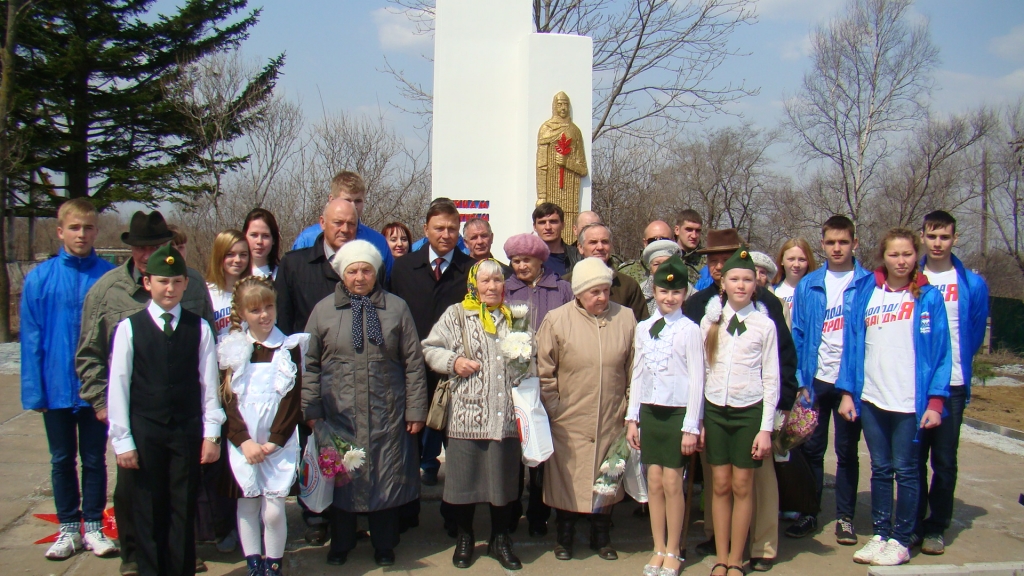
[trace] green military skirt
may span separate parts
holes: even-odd
[[[681,452],[682,428],[686,411],[686,407],[671,407],[648,404],[641,404],[640,410],[641,450],[641,461],[644,466],[656,465],[671,468],[680,468],[684,466],[684,457]]]
[[[752,406],[741,408],[717,406],[705,400],[704,411],[705,448],[708,463],[712,465],[723,465],[730,464],[738,468],[760,468],[763,461],[753,459],[752,454],[753,443],[760,430],[763,406],[760,402]]]

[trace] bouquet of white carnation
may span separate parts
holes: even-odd
[[[500,343],[500,349],[507,362],[507,366],[512,375],[512,382],[517,384],[529,371],[533,355],[533,338],[529,331],[528,318],[529,309],[527,304],[513,304],[509,306],[513,320],[510,332]]]

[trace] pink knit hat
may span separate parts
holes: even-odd
[[[523,233],[509,237],[503,246],[506,256],[510,259],[516,256],[531,256],[545,262],[551,253],[546,243],[536,235],[529,233]]]

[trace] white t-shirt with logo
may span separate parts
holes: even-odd
[[[784,281],[774,288],[774,295],[787,306],[792,313],[793,301],[795,293],[795,288],[791,287]]]
[[[891,292],[876,287],[869,301],[865,316],[865,344],[863,401],[867,401],[884,410],[901,413],[913,413],[916,409],[916,364],[914,348],[914,313],[915,299],[909,290]]]
[[[226,292],[219,289],[215,284],[207,283],[208,289],[212,302],[214,314],[214,331],[219,341],[220,338],[228,333],[230,329],[230,318],[232,303],[232,292]]]
[[[964,386],[963,374],[961,364],[959,338],[959,300],[958,277],[955,268],[945,272],[930,272],[925,268],[924,272],[930,283],[943,294],[947,314],[948,324],[951,339],[952,357],[952,370],[950,386]]]
[[[825,277],[825,288],[827,304],[822,331],[821,342],[818,349],[818,367],[815,378],[824,382],[834,384],[838,378],[841,363],[843,340],[843,307],[844,293],[854,276],[854,271],[840,272],[835,272],[828,270]]]

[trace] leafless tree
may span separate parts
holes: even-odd
[[[652,220],[669,218],[668,199],[658,187],[656,177],[661,164],[651,142],[620,134],[614,134],[606,138],[603,146],[595,148],[593,154],[592,191],[592,209],[600,214],[613,231],[614,247],[617,254],[630,258],[638,258],[643,248],[643,230]]]
[[[995,232],[1001,251],[1011,258],[1020,272],[1024,275],[1024,221],[1021,216],[1024,211],[1024,174],[1021,169],[1024,152],[1016,143],[1024,139],[1024,101],[1019,101],[1015,105],[1007,107],[1003,112],[999,128],[989,141],[988,158],[990,162],[989,201],[991,212],[991,220],[995,226]]]
[[[843,14],[812,33],[813,67],[805,74],[800,92],[785,102],[785,126],[795,138],[797,148],[809,161],[821,161],[833,175],[837,187],[833,190],[855,222],[861,217],[866,201],[877,188],[888,161],[899,149],[900,137],[915,129],[926,115],[925,100],[932,85],[930,73],[937,61],[938,51],[931,41],[927,22],[911,23],[908,14],[912,0],[850,0]]]
[[[537,32],[586,35],[593,38],[595,86],[594,93],[593,141],[615,132],[647,138],[658,136],[683,123],[726,111],[726,105],[757,91],[742,84],[716,81],[712,75],[727,58],[738,53],[727,43],[735,29],[756,21],[751,0],[631,0],[624,2],[609,0],[533,0],[534,24]],[[406,14],[420,33],[433,34],[434,0],[393,0],[395,11]],[[396,77],[404,97],[410,99],[418,113],[430,115],[430,91],[385,61],[385,70]]]

